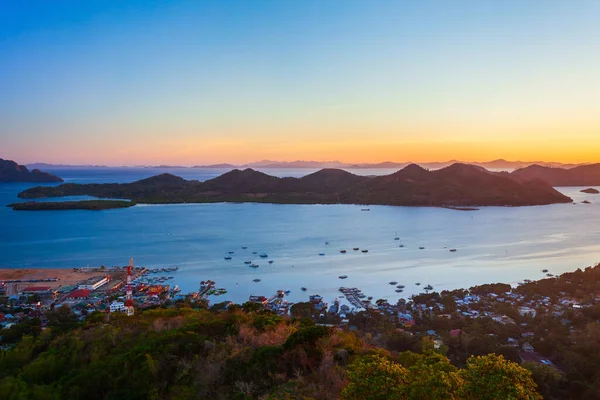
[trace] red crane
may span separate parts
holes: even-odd
[[[131,258],[129,264],[127,268],[126,293],[126,299],[125,304],[127,312],[127,315],[130,316],[134,315],[134,306],[132,298],[131,274],[131,272],[133,268],[133,258]]]

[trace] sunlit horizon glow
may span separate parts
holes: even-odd
[[[24,163],[41,162],[71,164],[140,165],[193,165],[219,163],[241,164],[265,159],[283,161],[402,162],[518,160],[575,163],[600,162],[600,2],[595,0],[513,0],[315,1],[186,1],[160,2],[141,0],[119,2],[66,0],[58,2],[3,2],[0,12],[0,157]]]

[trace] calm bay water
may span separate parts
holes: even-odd
[[[424,285],[431,284],[437,291],[492,282],[515,283],[524,279],[542,278],[541,269],[548,268],[554,274],[585,267],[600,262],[600,196],[580,193],[581,188],[558,188],[579,203],[521,208],[488,207],[472,212],[430,208],[370,206],[370,211],[361,211],[361,206],[341,205],[200,204],[170,205],[139,205],[132,208],[94,212],[87,211],[17,212],[3,206],[16,201],[19,191],[35,185],[27,184],[0,184],[0,268],[49,268],[109,265],[125,265],[130,257],[134,257],[136,264],[148,267],[179,266],[175,281],[184,292],[197,290],[200,280],[211,279],[230,292],[220,299],[244,302],[250,294],[272,295],[277,289],[289,289],[291,301],[306,300],[308,295],[318,293],[329,299],[336,298],[338,286],[356,286],[375,299],[383,297],[395,301],[399,296],[387,282],[395,281],[406,286],[402,298],[417,293]],[[168,172],[190,179],[207,180],[226,171],[214,169],[58,169],[52,171],[69,182],[129,182],[163,172]],[[264,170],[276,176],[301,176],[314,171],[305,169]],[[367,175],[390,173],[390,170],[360,170],[351,172]],[[253,261],[261,266],[257,269],[249,268],[243,261]],[[354,247],[369,249],[368,253],[352,251]],[[233,251],[231,262],[223,259],[229,251]],[[258,257],[262,251],[270,255],[266,260]],[[339,275],[349,275],[346,280],[337,279]],[[579,204],[588,199],[592,204]]]

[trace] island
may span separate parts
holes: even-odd
[[[136,203],[132,201],[118,200],[86,200],[82,201],[47,202],[25,202],[9,204],[8,206],[17,211],[39,211],[62,210],[90,210],[95,211],[122,208],[127,208],[136,205]]]
[[[514,177],[509,174],[491,172],[481,167],[464,164],[455,164],[439,170],[427,171],[414,163],[392,174],[372,177],[361,176],[337,169],[324,169],[300,178],[280,178],[250,169],[241,170],[235,169],[205,182],[191,181],[167,173],[130,183],[120,184],[64,184],[53,187],[35,187],[21,192],[18,197],[26,199],[86,195],[102,198],[129,199],[138,203],[156,204],[173,203],[252,202],[287,204],[363,204],[405,206],[466,207],[487,206],[522,206],[570,203],[571,199],[540,180],[529,180]]]
[[[527,179],[540,179],[555,187],[560,186],[600,186],[600,163],[579,166],[572,168],[565,168],[549,167],[537,165],[533,165],[523,168],[515,170],[511,175]]]
[[[582,193],[591,194],[599,194],[600,192],[596,189],[592,188],[588,188],[588,189],[581,190]]]
[[[26,166],[17,164],[16,161],[0,159],[0,182],[23,182],[46,183],[54,183],[65,182],[60,177],[35,169],[30,171]]]

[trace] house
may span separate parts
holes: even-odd
[[[66,298],[69,299],[78,300],[82,300],[87,299],[90,293],[90,290],[84,289],[79,289],[70,293]]]
[[[519,307],[518,311],[521,316],[526,316],[535,317],[536,315],[536,310],[530,307],[529,307],[521,306],[523,307]]]
[[[528,342],[527,342],[522,345],[522,349],[526,352],[534,352],[535,350],[533,346]]]

